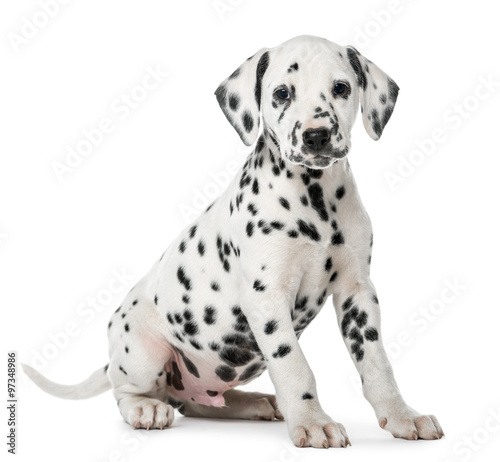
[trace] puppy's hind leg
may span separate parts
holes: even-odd
[[[108,333],[110,345],[110,362],[108,372],[113,388],[113,393],[117,401],[121,414],[125,421],[135,428],[156,429],[163,429],[171,426],[174,418],[174,409],[168,402],[165,367],[172,354],[171,348],[157,328],[161,325],[153,303],[146,299],[126,297],[123,306],[113,315]]]
[[[255,392],[245,392],[233,389],[224,393],[225,402],[225,406],[221,407],[217,407],[207,406],[187,401],[179,408],[180,413],[188,417],[199,417],[254,420],[285,420],[279,409],[274,395]]]

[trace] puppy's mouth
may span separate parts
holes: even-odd
[[[341,159],[347,156],[349,149],[348,145],[341,147],[335,147],[331,146],[327,146],[319,152],[315,153],[308,153],[304,154],[304,158],[302,163],[308,167],[313,168],[326,168]]]

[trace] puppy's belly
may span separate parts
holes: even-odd
[[[224,405],[223,393],[230,389],[254,379],[266,369],[265,363],[260,356],[256,356],[248,350],[244,348],[215,352],[201,351],[195,354],[185,352],[181,349],[171,346],[172,354],[170,358],[165,364],[166,375],[165,379],[169,397],[179,400],[186,400],[205,405],[219,407]],[[221,356],[225,357],[227,361],[221,361]],[[244,362],[247,364],[238,366]]]

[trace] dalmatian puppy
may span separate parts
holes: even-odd
[[[381,339],[379,302],[369,274],[373,237],[369,218],[361,202],[347,158],[351,148],[351,131],[360,105],[365,131],[377,141],[392,113],[398,94],[398,85],[378,67],[351,47],[341,46],[313,36],[299,36],[277,47],[258,51],[224,80],[215,93],[223,112],[246,145],[257,144],[230,186],[196,221],[186,228],[123,300],[108,324],[110,362],[77,386],[57,385],[26,365],[25,371],[41,388],[59,397],[76,399],[87,398],[112,388],[123,418],[135,428],[160,429],[172,426],[175,407],[186,416],[252,419],[285,419],[292,442],[298,447],[345,447],[350,444],[345,428],[326,413],[320,403],[313,374],[297,340],[332,294],[342,337],[360,375],[365,396],[374,409],[380,427],[403,439],[440,439],[444,434],[435,416],[420,414],[406,404],[398,389]],[[277,395],[242,392],[234,388],[261,375],[267,368]]]

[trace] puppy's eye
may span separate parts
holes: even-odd
[[[285,88],[280,88],[274,92],[274,94],[279,100],[284,101],[289,100],[291,96],[290,97],[290,92]]]
[[[333,92],[334,96],[348,97],[346,96],[348,96],[350,92],[350,88],[348,84],[344,82],[336,82],[334,83]]]

